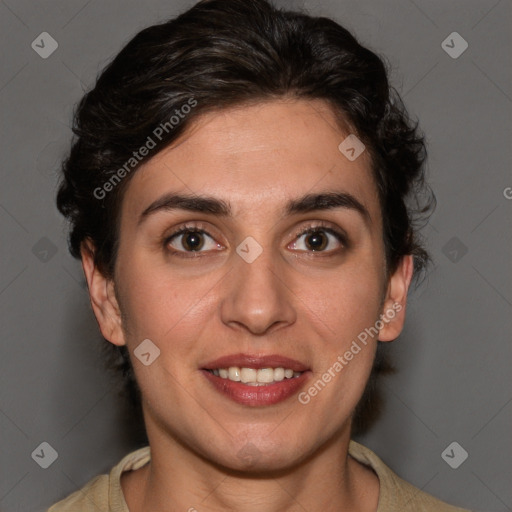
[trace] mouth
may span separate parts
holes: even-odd
[[[285,400],[297,392],[304,384],[311,373],[306,365],[298,361],[282,356],[276,355],[258,356],[242,354],[237,354],[231,356],[223,357],[208,363],[201,368],[202,372],[215,389],[228,398],[240,404],[250,406],[260,406],[276,404]]]
[[[210,370],[206,370],[212,374],[223,379],[227,379],[234,382],[240,382],[249,386],[264,386],[285,380],[299,377],[304,372],[297,372],[289,368],[278,367],[274,368],[270,367],[257,369],[245,367],[232,366],[228,368],[221,368]]]

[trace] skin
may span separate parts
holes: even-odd
[[[403,328],[407,292],[412,274],[412,256],[405,256],[391,276],[386,270],[380,208],[367,150],[352,163],[337,148],[350,131],[340,129],[328,105],[320,100],[276,100],[204,115],[176,143],[146,161],[131,179],[121,205],[120,244],[114,279],[106,279],[94,265],[92,243],[83,244],[82,259],[94,311],[103,336],[116,345],[127,345],[131,353],[147,337],[160,348],[160,356],[148,367],[131,358],[143,398],[143,410],[152,456],[151,463],[138,470],[122,474],[122,486],[130,511],[220,510],[269,511],[376,511],[380,485],[373,471],[348,456],[351,419],[371,371],[378,337],[373,339],[305,406],[294,396],[273,406],[251,407],[237,404],[216,391],[199,370],[206,362],[232,353],[281,354],[306,363],[312,371],[304,392],[349,348],[353,340],[395,304],[403,307],[379,332],[380,341],[393,341]],[[139,224],[140,213],[166,192],[214,196],[231,204],[233,217],[179,210],[156,211]],[[285,202],[308,193],[349,192],[368,210],[368,219],[352,208],[337,208],[283,216]],[[207,232],[200,257],[188,258],[173,255],[173,249],[187,255],[183,235],[166,244],[162,241],[180,226],[195,221]],[[348,234],[348,245],[323,231],[327,247],[313,252],[310,237],[296,233],[321,221]],[[249,235],[264,249],[256,260],[249,264],[236,253],[236,247]],[[256,454],[251,461],[239,455],[244,449]]]

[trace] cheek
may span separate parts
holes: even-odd
[[[303,314],[308,317],[305,322],[309,329],[316,328],[315,359],[316,363],[314,374],[309,386],[302,391],[298,398],[310,415],[323,425],[324,434],[331,433],[345,423],[361,398],[371,370],[375,354],[376,342],[369,337],[366,330],[374,326],[379,314],[380,298],[381,291],[376,276],[363,272],[355,271],[351,273],[341,273],[324,282],[324,288],[317,282],[315,286],[311,283],[310,289],[315,291],[303,309]]]
[[[181,353],[189,353],[191,346],[196,346],[203,330],[207,328],[216,309],[215,284],[219,278],[198,277],[197,279],[181,278],[170,272],[155,265],[136,266],[134,262],[129,272],[124,274],[122,280],[122,292],[123,300],[121,305],[124,315],[124,329],[128,333],[127,344],[133,351],[142,340],[149,338],[160,348],[162,360],[169,359],[169,364],[175,365],[178,360],[177,356]],[[167,349],[172,345],[172,350]]]
[[[381,284],[382,277],[375,268],[362,263],[324,276],[320,279],[306,279],[301,286],[300,300],[307,306],[306,311],[309,310],[325,323],[331,338],[338,339],[342,342],[357,335],[361,331],[373,324],[378,319],[382,293]]]

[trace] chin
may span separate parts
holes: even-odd
[[[282,444],[269,446],[268,442],[263,441],[259,444],[257,440],[252,440],[232,447],[232,451],[227,455],[224,453],[211,454],[210,460],[215,464],[222,467],[229,472],[239,472],[251,474],[263,473],[267,474],[275,472],[283,472],[297,466],[308,454],[304,451],[304,447],[299,448],[300,445],[286,446]]]

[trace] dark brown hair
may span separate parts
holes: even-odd
[[[75,135],[69,156],[62,164],[62,179],[57,197],[58,209],[70,222],[69,249],[79,259],[81,244],[87,237],[94,243],[96,265],[108,277],[113,277],[117,251],[120,206],[125,188],[138,165],[133,155],[152,138],[151,156],[176,140],[200,115],[233,106],[281,98],[322,99],[331,105],[335,114],[348,123],[371,154],[374,178],[379,191],[388,271],[392,272],[404,255],[414,254],[416,276],[427,264],[428,255],[419,242],[416,224],[429,210],[434,200],[424,180],[425,143],[415,123],[411,122],[399,96],[389,83],[385,64],[380,57],[360,44],[351,33],[331,19],[277,9],[265,0],[203,0],[175,19],[141,30],[120,52],[99,76],[93,89],[83,96],[75,112],[73,131]],[[132,387],[136,388],[126,348],[108,345],[120,357],[119,365]]]

